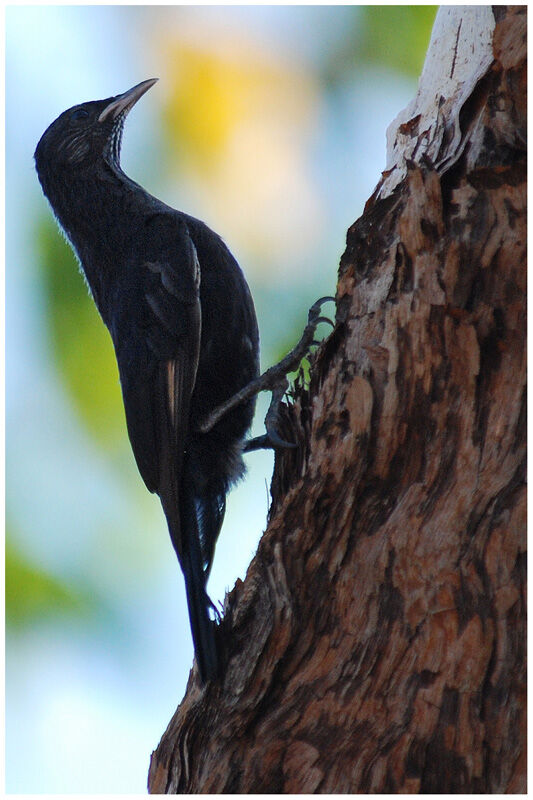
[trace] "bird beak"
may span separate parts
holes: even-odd
[[[144,94],[150,88],[156,83],[158,79],[154,78],[142,82],[138,84],[124,93],[114,98],[104,109],[99,116],[98,121],[102,122],[109,118],[113,120],[123,113],[128,113],[135,104]]]

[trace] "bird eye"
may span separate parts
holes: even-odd
[[[71,120],[77,121],[88,117],[89,116],[89,112],[83,109],[77,109],[71,113]]]

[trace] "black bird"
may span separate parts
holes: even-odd
[[[246,399],[227,412],[208,432],[200,432],[200,421],[258,376],[258,330],[252,297],[241,269],[221,238],[200,221],[161,202],[125,175],[120,166],[121,139],[126,114],[157,79],[150,79],[117,96],[77,105],[61,114],[44,133],[35,152],[36,169],[44,193],[78,257],[99,312],[110,333],[117,358],[129,437],[140,473],[149,491],[159,494],[173,544],[184,574],[193,640],[201,679],[205,682],[221,674],[212,606],[205,589],[225,511],[226,492],[244,474],[243,443],[254,413],[255,397]]]

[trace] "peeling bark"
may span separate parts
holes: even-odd
[[[430,135],[417,124],[426,112],[420,103],[414,116],[399,123],[408,159],[400,160],[397,140],[393,136],[388,169],[361,217],[349,230],[339,272],[336,327],[314,358],[309,387],[299,386],[293,403],[285,409],[281,436],[301,442],[299,450],[282,452],[276,457],[269,524],[244,582],[239,581],[227,598],[221,636],[227,651],[224,680],[202,690],[193,671],[183,700],[152,758],[148,785],[152,793],[524,792],[526,788],[525,604],[526,558],[526,359],[525,355],[526,285],[526,8],[499,6],[478,12],[492,58],[484,57],[440,105],[443,116]],[[442,41],[434,37],[428,60]],[[463,24],[456,15],[457,41]]]

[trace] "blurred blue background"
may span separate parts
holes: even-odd
[[[436,9],[432,6],[10,6],[6,12],[6,427],[6,760],[8,793],[144,793],[150,756],[182,696],[193,659],[182,579],[157,498],[148,494],[136,470],[126,434],[116,368],[109,338],[93,307],[75,261],[44,200],[33,167],[33,151],[42,133],[61,111],[80,102],[114,95],[149,77],[161,78],[129,116],[125,131],[122,162],[126,173],[171,205],[199,217],[223,235],[245,271],[255,300],[262,339],[262,367],[270,366],[298,339],[309,305],[321,294],[333,294],[347,228],[361,213],[385,166],[385,128],[414,95]],[[248,456],[249,476],[231,494],[209,586],[213,600],[220,601],[247,568],[265,526],[273,456],[259,452]],[[268,398],[261,398],[253,433],[261,433]]]

